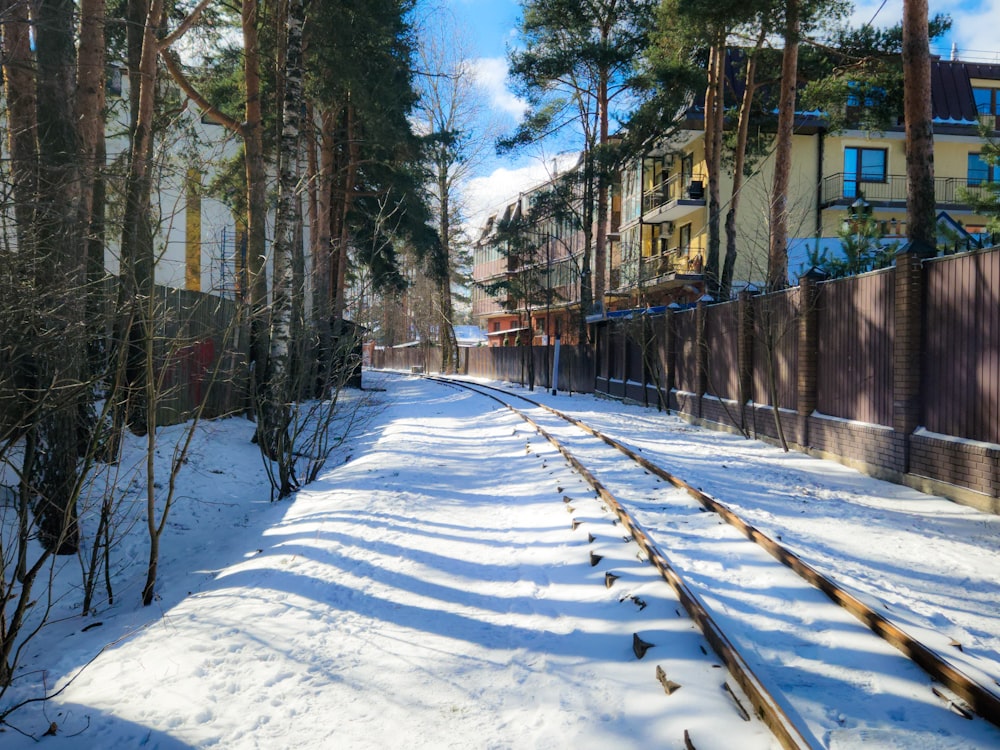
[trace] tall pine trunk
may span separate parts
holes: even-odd
[[[36,299],[40,305],[38,325],[37,391],[42,402],[38,434],[39,456],[35,469],[36,511],[39,521],[39,539],[45,548],[60,554],[75,554],[79,544],[76,504],[78,478],[78,431],[81,406],[87,393],[83,387],[85,326],[82,298],[85,282],[84,234],[80,229],[80,143],[73,115],[76,64],[74,6],[71,0],[42,0],[35,6],[37,75],[38,197],[36,203]]]
[[[125,412],[120,415],[135,434],[142,435],[156,426],[148,423],[145,353],[145,339],[152,334],[152,320],[148,319],[149,301],[153,292],[154,255],[151,213],[151,184],[150,163],[152,155],[158,48],[157,32],[163,15],[163,0],[152,0],[148,6],[143,21],[141,38],[130,35],[130,45],[140,43],[136,69],[130,71],[131,101],[134,116],[127,174],[121,248],[122,254],[120,314],[124,316],[125,398]],[[135,51],[129,46],[130,63],[136,61]],[[131,9],[136,16],[139,9]]]
[[[934,193],[934,151],[927,0],[904,0],[903,15],[904,112],[905,126],[907,178],[907,237],[924,253],[932,253],[936,243],[936,205]]]
[[[770,224],[767,284],[769,292],[787,287],[788,194],[791,169],[791,153],[795,111],[800,21],[799,0],[786,0],[784,38],[776,141],[774,174],[770,210]]]
[[[454,327],[451,282],[451,253],[452,237],[449,168],[446,156],[447,148],[442,146],[442,156],[437,163],[437,189],[439,200],[438,228],[440,243],[440,258],[434,272],[437,289],[441,350],[442,354],[441,367],[443,373],[457,372],[458,367],[458,350]]]
[[[341,203],[337,220],[339,231],[336,241],[334,288],[334,301],[332,315],[333,338],[334,346],[340,349],[343,329],[343,318],[346,307],[346,280],[349,257],[350,231],[349,215],[354,205],[354,195],[361,155],[357,132],[356,114],[354,106],[349,99],[344,109],[344,137],[346,141],[346,162],[341,190]]]
[[[244,140],[244,164],[247,194],[247,225],[245,278],[241,279],[241,292],[250,312],[250,332],[249,357],[255,388],[253,402],[258,405],[264,401],[263,388],[268,353],[267,280],[265,269],[266,253],[267,174],[263,132],[263,119],[261,97],[261,66],[259,32],[259,5],[257,0],[243,0],[241,8],[241,20],[244,48],[244,82],[246,93],[243,124],[240,129]]]
[[[598,99],[599,119],[598,135],[599,139],[601,160],[598,166],[596,177],[596,221],[593,271],[594,275],[594,301],[603,307],[605,302],[607,265],[607,241],[609,206],[609,166],[605,152],[609,139],[609,72],[603,69],[599,74],[597,95]],[[605,23],[602,27],[602,44],[607,45],[611,30]]]
[[[724,120],[724,81],[726,48],[725,44],[726,34],[723,29],[717,29],[710,52],[708,68],[708,83],[705,102],[705,154],[707,171],[708,215],[708,244],[705,262],[705,273],[708,295],[718,299],[720,288],[720,250],[721,240],[720,221],[721,205],[720,190]]]
[[[766,37],[765,30],[761,30],[754,49],[748,52],[744,81],[744,90],[738,116],[736,142],[734,152],[734,159],[732,193],[725,221],[726,241],[726,252],[720,281],[719,296],[721,300],[729,300],[731,293],[733,276],[738,250],[737,244],[736,221],[743,184],[752,104],[756,85],[756,71],[757,57]]]

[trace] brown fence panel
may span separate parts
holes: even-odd
[[[760,404],[771,404],[769,383],[772,367],[776,384],[778,408],[797,409],[799,291],[795,288],[783,292],[755,297],[751,301],[754,321],[753,362],[753,401]]]
[[[414,368],[421,369],[425,371],[436,370],[440,365],[441,357],[439,348],[435,346],[412,346],[412,347],[376,349],[373,354],[373,367],[384,369],[409,371]]]
[[[626,350],[627,362],[627,369],[626,373],[628,381],[639,383],[644,382],[646,366],[644,348],[649,343],[643,339],[643,333],[637,325],[627,328],[627,346]]]
[[[609,370],[609,375],[610,379],[620,381],[624,380],[625,372],[625,332],[621,326],[613,323],[608,325],[609,333],[609,351],[611,359]]]
[[[551,371],[555,353],[555,346],[537,347],[482,347],[468,350],[468,374],[472,376],[528,385],[528,357],[532,358],[535,366],[534,387],[551,388]],[[594,391],[595,369],[595,358],[591,346],[565,345],[560,347],[559,389],[590,393]]]
[[[610,364],[609,345],[610,326],[606,325],[597,325],[594,330],[595,377],[598,382],[596,386],[602,392],[607,393],[607,382]]]
[[[558,385],[560,390],[568,390],[581,393],[590,393],[594,392],[595,376],[595,360],[593,347],[585,345],[575,345],[571,346],[562,346],[560,354],[559,380]]]
[[[892,421],[893,386],[894,294],[894,273],[887,270],[820,284],[818,319],[819,350],[818,355],[817,408],[822,414],[863,422],[890,426]]]
[[[739,309],[737,301],[706,307],[705,338],[708,349],[707,364],[707,393],[720,398],[739,399],[739,366],[738,361],[739,325]]]
[[[680,391],[693,392],[697,391],[696,374],[697,350],[697,320],[695,308],[675,313],[676,337],[676,367],[675,388]]]
[[[1000,443],[1000,249],[939,259],[925,263],[924,388],[925,425],[928,430],[962,438]]]

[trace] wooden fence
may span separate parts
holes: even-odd
[[[552,388],[552,370],[555,354],[555,346],[521,346],[517,347],[482,347],[462,349],[460,367],[463,374],[543,388]],[[562,391],[592,393],[594,386],[594,350],[589,346],[567,345],[560,347],[559,357],[558,388]],[[402,348],[378,348],[372,353],[373,368],[411,371],[414,367],[423,372],[436,372],[440,370],[441,356],[440,349],[434,345]]]
[[[926,264],[925,327],[926,331],[923,362],[924,388],[924,424],[928,431],[993,443],[1000,443],[1000,251],[976,253],[931,261]]]
[[[832,282],[806,277],[798,288],[771,295],[744,296],[737,302],[668,312],[656,317],[637,315],[608,320],[595,327],[595,391],[615,397],[671,408],[688,417],[774,439],[778,438],[773,407],[780,409],[782,429],[793,447],[842,460],[875,474],[908,482],[1000,513],[1000,248],[923,261],[903,253],[894,268]]]
[[[248,330],[239,320],[237,302],[204,293],[158,286],[155,290],[155,329],[154,354],[157,379],[157,423],[163,425],[178,423],[187,420],[204,401],[203,417],[212,418],[240,412],[249,406],[249,373],[247,364]]]
[[[158,425],[174,424],[188,419],[197,407],[204,402],[203,416],[211,418],[239,412],[248,407],[249,381],[246,352],[248,345],[246,327],[239,324],[237,302],[207,294],[156,285],[153,302],[154,329],[153,346],[156,398],[156,419]],[[117,279],[107,278],[101,283],[87,323],[87,330],[100,345],[89,353],[104,387],[110,387],[114,377],[115,344],[118,288]],[[12,370],[16,364],[11,358],[10,341],[0,345],[0,427],[9,428],[22,423],[28,397],[18,388],[25,387]],[[96,350],[102,351],[103,362],[98,361]]]

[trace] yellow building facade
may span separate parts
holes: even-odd
[[[702,125],[695,119],[687,130],[655,146],[623,169],[616,197],[620,210],[617,227],[613,227],[608,286],[610,307],[691,302],[702,294],[708,226],[707,173]],[[906,151],[902,124],[881,134],[852,130],[830,134],[820,116],[799,115],[792,147],[792,169],[788,199],[789,273],[793,283],[810,248],[837,247],[841,233],[850,230],[861,213],[875,221],[885,241],[906,241]],[[1000,181],[1000,169],[989,167],[980,157],[984,141],[979,129],[982,122],[1000,136],[1000,66],[937,60],[933,65],[935,149],[934,164],[937,211],[948,215],[950,224],[974,236],[984,231],[989,218],[975,212],[968,203],[968,194],[981,193],[985,184]],[[740,192],[736,227],[737,255],[733,279],[734,288],[762,284],[767,275],[769,223],[774,167],[773,153],[753,161]],[[724,169],[720,181],[720,267],[726,251],[724,220],[733,196],[733,175]]]

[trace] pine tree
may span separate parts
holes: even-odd
[[[587,339],[585,319],[595,303],[604,305],[607,268],[607,223],[613,161],[610,146],[611,108],[625,106],[635,82],[636,64],[648,41],[658,3],[647,0],[603,0],[581,4],[572,0],[525,0],[520,31],[524,49],[510,53],[511,75],[531,107],[514,135],[499,142],[502,149],[520,148],[574,128],[582,138],[583,166],[582,170],[585,247],[581,267],[580,292],[580,342]]]

